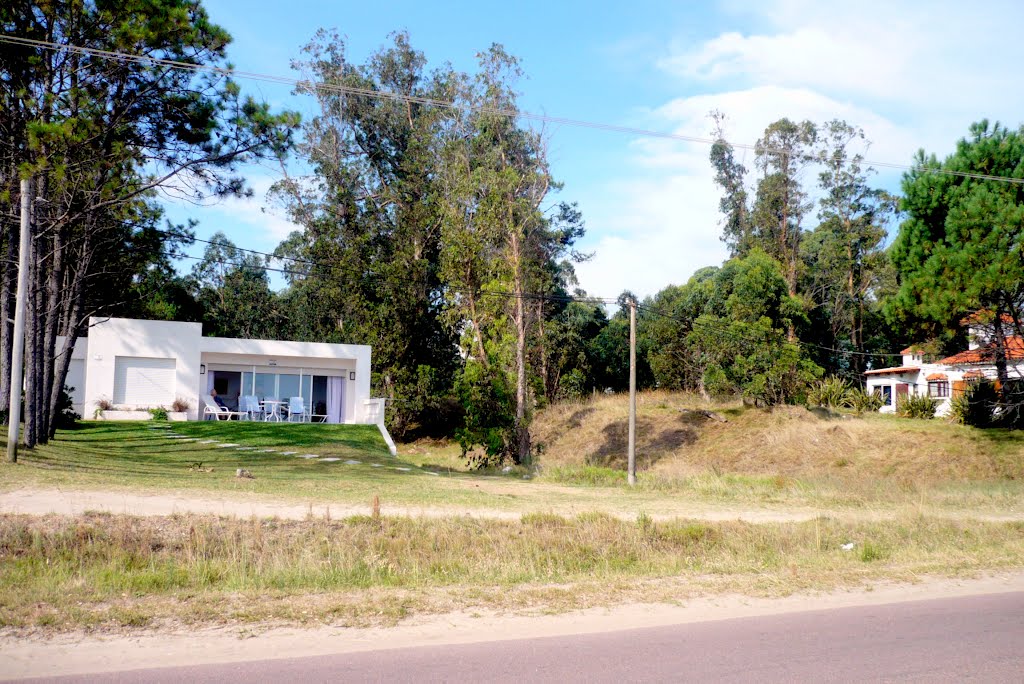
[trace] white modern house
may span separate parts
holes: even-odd
[[[67,381],[75,410],[87,419],[96,415],[99,401],[105,400],[126,411],[163,407],[169,409],[177,399],[188,405],[187,420],[203,419],[206,406],[214,404],[210,392],[214,390],[235,411],[242,396],[255,396],[262,402],[287,402],[293,397],[301,397],[308,411],[325,423],[378,424],[390,447],[394,445],[383,426],[383,400],[370,398],[371,347],[359,345],[204,337],[200,323],[109,318],[91,318],[88,336],[79,339],[75,345]]]
[[[998,378],[995,362],[995,346],[993,340],[993,328],[974,314],[961,322],[969,327],[969,349],[934,362],[925,362],[923,350],[915,344],[901,351],[902,362],[901,366],[866,370],[866,390],[880,396],[884,402],[879,412],[888,413],[895,412],[897,398],[902,395],[927,395],[936,400],[936,414],[940,416],[948,414],[952,397],[966,388],[968,383],[984,379],[994,381]],[[1024,338],[1009,335],[1005,340],[1005,352],[1008,376],[1012,379],[1024,379]]]

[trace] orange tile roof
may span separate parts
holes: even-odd
[[[968,325],[981,322],[983,324],[992,324],[994,317],[993,311],[985,310],[980,310],[972,313],[959,321],[961,325]],[[1013,317],[1007,313],[1003,313],[1000,317],[1002,323],[1009,324],[1013,324]]]
[[[970,370],[965,372],[963,376],[965,380],[969,379],[982,378],[984,377],[984,373],[978,370]]]
[[[908,347],[898,352],[902,355],[911,354],[915,354],[924,350],[920,345],[915,344]]]
[[[991,343],[976,349],[963,351],[941,360],[937,363],[944,365],[957,365],[990,364],[995,362],[995,343]],[[1019,360],[1024,359],[1024,338],[1016,336],[1006,337],[1005,351],[1007,360]]]
[[[896,374],[920,371],[920,367],[910,366],[906,366],[900,367],[885,368],[865,371],[865,375],[882,374]]]
[[[926,376],[926,381],[933,381],[946,380],[948,376],[944,373],[933,373]]]

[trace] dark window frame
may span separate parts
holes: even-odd
[[[931,398],[948,398],[950,395],[950,383],[947,381],[928,381],[928,396]]]

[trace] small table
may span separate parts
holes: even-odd
[[[264,400],[262,401],[264,413],[264,421],[268,422],[272,420],[276,422],[280,422],[281,418],[279,410],[280,405],[285,402],[275,400]]]

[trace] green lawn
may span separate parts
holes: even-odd
[[[258,493],[277,497],[366,503],[375,494],[387,502],[424,505],[444,504],[485,507],[499,505],[501,501],[449,481],[453,478],[468,479],[478,477],[445,467],[393,458],[375,425],[272,424],[243,422],[124,422],[84,421],[76,430],[61,431],[51,443],[29,450],[20,450],[19,464],[0,467],[4,489],[14,486],[76,486],[96,488],[175,489]],[[253,480],[235,478],[236,468],[245,468],[255,476]],[[316,459],[300,458],[315,453]]]

